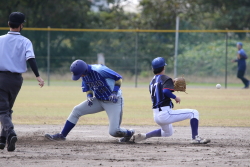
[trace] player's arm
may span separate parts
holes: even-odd
[[[239,52],[238,50],[237,59],[247,59],[247,57],[246,53],[242,50],[240,50]]]
[[[94,91],[90,90],[86,92],[87,97],[93,97],[93,92]]]
[[[39,77],[40,75],[38,71],[37,63],[36,62],[35,58],[31,58],[27,60],[32,70],[36,77]]]
[[[44,83],[44,80],[41,78],[39,73],[38,70],[37,64],[35,58],[30,58],[27,60],[31,68],[37,79],[37,81],[38,81],[40,86],[43,87]]]
[[[173,94],[172,91],[166,88],[164,88],[163,91],[164,95],[167,97],[174,99],[176,98],[176,95]]]
[[[237,55],[237,59],[241,59],[241,56],[239,52]]]
[[[109,101],[113,101],[111,102],[115,103],[118,101],[118,97],[117,94],[120,88],[122,81],[121,77],[120,79],[115,81],[114,89],[113,90],[110,96],[109,97]]]
[[[238,62],[241,57],[240,55],[240,51],[238,51],[237,54],[237,58],[232,60],[232,62]]]
[[[93,91],[90,90],[86,92],[88,103],[88,104],[90,107],[93,103],[94,98],[93,97]]]
[[[89,105],[91,107],[93,104],[94,97],[93,96],[93,91],[90,90],[86,92],[87,96],[88,107]]]
[[[93,104],[93,99],[94,101],[93,95],[93,91],[91,90],[90,89],[88,85],[83,81],[82,82],[82,91],[85,92],[86,92],[87,98],[88,106],[92,106]]]
[[[181,99],[180,101],[180,98],[173,94],[171,90],[167,89],[163,89],[163,92],[165,96],[173,99],[177,102],[175,103],[180,103]]]
[[[230,61],[233,62],[238,62],[239,58],[238,60],[239,54],[237,54],[237,58]]]
[[[112,70],[105,66],[98,71],[104,78],[109,78],[114,80],[115,82],[114,87],[112,91],[112,92],[116,92],[117,93],[121,86],[122,82],[122,76],[116,72]]]
[[[43,87],[44,85],[44,80],[40,77],[37,66],[35,58],[35,55],[33,50],[33,46],[30,40],[28,40],[25,47],[26,51],[25,55],[26,59],[26,62],[27,60],[32,70],[36,77],[36,78],[39,83],[40,87]]]
[[[173,94],[174,90],[174,84],[172,79],[170,78],[166,80],[163,85],[163,94],[167,97],[174,99],[176,102],[176,103],[180,103],[180,98]]]
[[[114,87],[110,96],[109,97],[109,101],[113,101],[111,102],[116,103],[118,101],[118,97],[117,94],[121,86],[122,82],[122,76],[114,71],[110,69],[105,66],[103,68],[102,67],[100,71],[99,69],[99,73],[105,78],[109,78],[114,80],[115,82]]]
[[[115,81],[115,83],[114,87],[113,92],[118,92],[118,91],[120,88],[122,83],[122,79],[120,78],[119,80]]]
[[[241,54],[237,54],[239,55],[239,59],[247,59],[248,58],[246,54],[244,52]]]
[[[85,82],[86,81],[82,80],[82,91],[87,93],[87,94],[91,92],[92,92],[92,95],[93,93],[91,89],[89,87]]]
[[[238,55],[240,54],[237,54],[237,59],[234,59],[230,62],[238,62],[239,58],[238,60]]]

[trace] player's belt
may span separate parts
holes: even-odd
[[[152,108],[154,109],[158,109],[158,108],[170,106],[171,105],[166,105],[162,106],[158,106]]]
[[[0,73],[12,74],[17,75],[21,75],[21,73],[17,73],[8,71],[0,71]]]
[[[169,106],[170,108],[174,108],[170,105],[166,105],[162,106],[158,106],[151,108],[154,109],[159,109],[159,111],[163,111],[161,109],[162,107],[166,107]]]

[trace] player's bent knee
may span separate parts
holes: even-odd
[[[80,105],[79,107],[78,105],[74,107],[72,111],[72,115],[73,114],[77,117],[78,117],[82,116],[81,112],[82,108],[81,110]]]
[[[67,120],[69,120],[71,122],[76,124],[76,123],[81,115],[80,116],[79,108],[76,106],[75,106],[72,111]]]
[[[195,118],[199,120],[199,112],[198,111],[194,109],[192,112],[193,112],[193,118]]]

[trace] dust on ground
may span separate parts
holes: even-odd
[[[0,166],[20,167],[23,166],[28,167],[47,166],[55,167],[78,166],[111,166],[115,167],[132,166],[221,166],[250,166],[250,128],[232,127],[199,127],[200,137],[210,138],[212,142],[206,145],[195,145],[189,144],[191,131],[189,127],[175,127],[175,132],[173,136],[165,138],[152,138],[140,143],[132,143],[124,144],[118,143],[116,138],[111,137],[108,133],[108,126],[84,125],[77,125],[69,134],[66,141],[50,141],[44,138],[44,133],[49,133],[53,134],[61,131],[63,125],[16,125],[15,128],[18,136],[18,140],[15,152],[7,152],[6,148],[0,151]],[[135,129],[136,133],[147,132],[159,128],[156,126],[125,126],[123,127]]]

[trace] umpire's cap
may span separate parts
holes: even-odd
[[[12,12],[9,16],[9,21],[10,23],[19,25],[25,22],[26,22],[25,19],[25,15],[23,13],[19,12]]]
[[[87,75],[88,71],[88,64],[86,63],[82,60],[76,60],[71,64],[70,69],[70,71],[73,73],[72,80],[77,80],[83,75]]]
[[[162,57],[159,57],[155,58],[152,62],[152,68],[155,69],[162,67],[163,67],[168,64],[165,63],[165,59]]]

